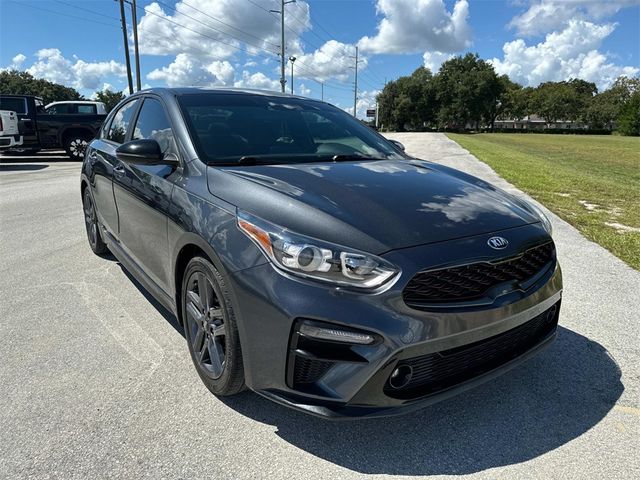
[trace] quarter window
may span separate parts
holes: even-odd
[[[135,100],[125,104],[117,111],[112,120],[107,139],[117,143],[123,143],[135,110],[135,106],[138,104],[137,100]]]
[[[132,140],[143,139],[153,139],[158,142],[163,153],[170,149],[173,144],[173,134],[170,123],[166,115],[163,107],[160,101],[150,98],[146,98],[140,110],[133,134]]]

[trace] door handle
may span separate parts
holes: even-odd
[[[121,164],[121,163],[114,167],[113,171],[114,175],[121,176],[125,174],[125,170],[123,164]]]

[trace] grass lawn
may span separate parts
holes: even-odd
[[[449,134],[448,136],[490,166],[505,179],[530,195],[575,227],[585,236],[601,245],[636,269],[640,270],[640,138],[612,136],[563,135],[545,134]]]

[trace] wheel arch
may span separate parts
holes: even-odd
[[[60,137],[59,141],[60,145],[64,147],[67,140],[74,135],[79,135],[83,138],[89,140],[95,136],[95,131],[88,127],[80,126],[71,126],[66,128],[60,132]]]
[[[226,277],[228,277],[227,272],[218,256],[207,242],[200,237],[192,233],[185,233],[176,249],[175,260],[173,263],[174,298],[176,307],[176,313],[180,324],[184,325],[182,315],[181,301],[183,276],[187,265],[191,259],[197,256],[202,256],[213,264],[215,268],[219,271]],[[233,297],[233,293],[230,285],[228,287]]]

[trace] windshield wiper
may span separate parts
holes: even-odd
[[[366,160],[382,160],[381,158],[371,157],[366,156],[359,154],[338,154],[333,156],[331,160],[334,162],[359,161]]]

